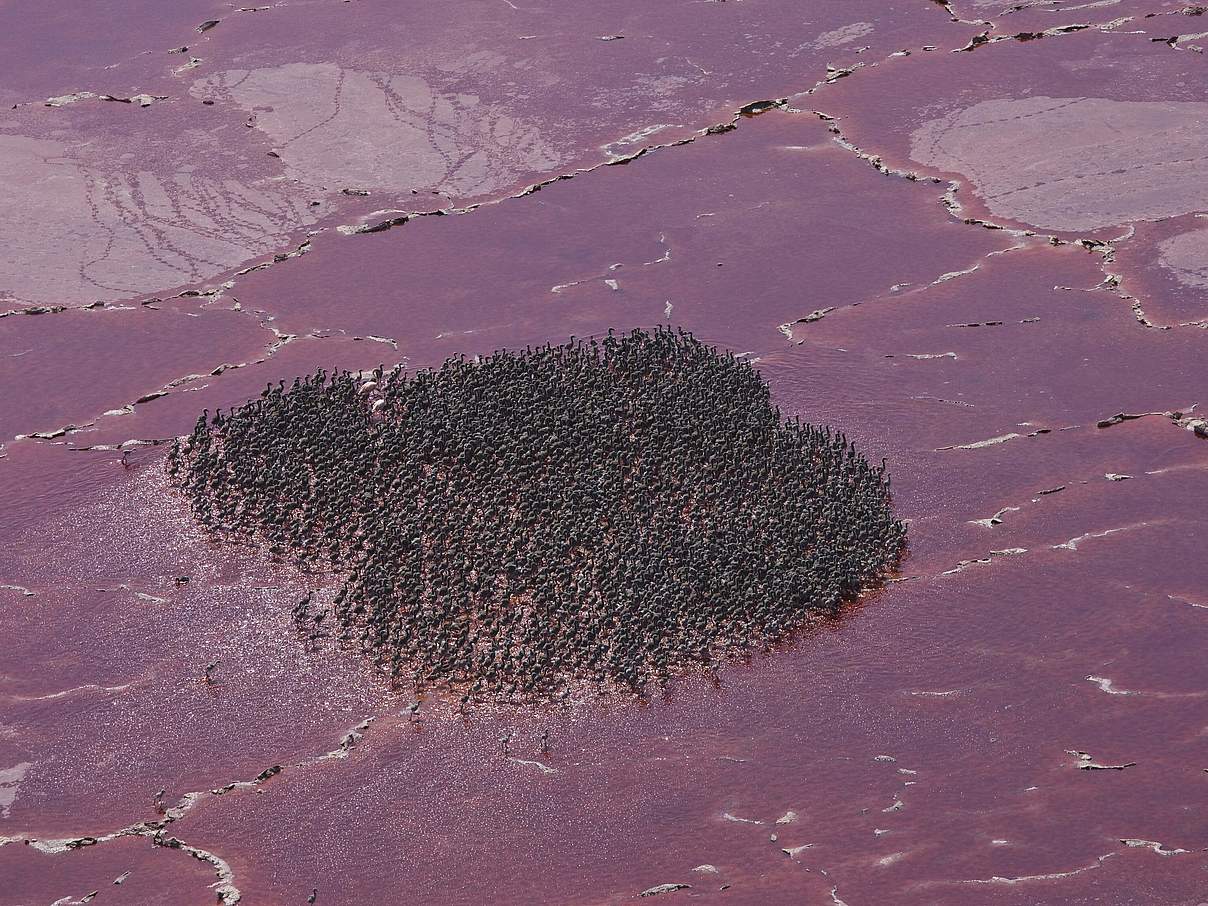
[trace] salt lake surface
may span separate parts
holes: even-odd
[[[670,884],[655,900],[774,904],[1197,904],[1208,900],[1208,439],[1208,186],[1204,181],[1207,14],[1183,3],[840,0],[632,3],[288,0],[242,9],[212,1],[22,3],[0,8],[0,640],[0,903],[241,903],[612,904]],[[317,368],[425,367],[454,356],[668,322],[756,361],[784,413],[844,429],[874,461],[887,458],[911,547],[896,579],[822,629],[641,702],[618,697],[557,709],[478,708],[465,717],[436,698],[410,723],[410,690],[393,690],[350,651],[302,644],[288,614],[309,581],[249,549],[214,544],[163,479],[164,444],[210,411]]]

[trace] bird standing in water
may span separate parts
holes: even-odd
[[[357,644],[397,683],[438,684],[460,697],[459,714],[473,701],[560,703],[581,680],[640,695],[692,664],[713,672],[729,655],[773,645],[815,614],[831,614],[894,568],[905,540],[905,525],[893,516],[886,463],[874,468],[837,432],[783,417],[751,363],[668,327],[474,357],[451,357],[439,368],[408,374],[401,366],[369,372],[327,371],[270,386],[258,398],[211,419],[207,411],[168,454],[168,475],[187,493],[197,522],[232,541],[262,543],[275,560],[292,559],[305,570],[333,568],[345,581],[325,608],[307,594],[293,605],[294,624],[310,650],[322,638]],[[417,722],[418,706],[405,708],[409,722]],[[507,754],[511,732],[499,744]]]

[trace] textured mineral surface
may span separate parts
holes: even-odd
[[[612,904],[633,900],[966,906],[1196,904],[1205,899],[1208,838],[1202,807],[1208,775],[1208,411],[1208,250],[1204,164],[1208,11],[1184,0],[809,0],[638,3],[529,0],[278,0],[258,5],[13,0],[0,14],[0,760],[0,903]],[[369,376],[385,362],[411,376],[456,361],[662,325],[684,330],[756,369],[782,419],[841,431],[874,467],[887,460],[910,551],[883,585],[795,632],[633,695],[574,694],[556,707],[475,701],[380,670],[333,627],[299,633],[293,611],[309,595],[309,620],[333,602],[347,576],[207,529],[165,470],[171,442],[194,431],[199,413],[238,410],[271,386],[321,372]]]

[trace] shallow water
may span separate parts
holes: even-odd
[[[0,227],[9,254],[0,271],[0,364],[0,903],[102,902],[245,903],[317,903],[616,903],[661,884],[689,884],[654,901],[709,897],[736,903],[1189,904],[1208,898],[1205,772],[1208,768],[1207,442],[1194,432],[1208,400],[1198,154],[1204,68],[1194,40],[1152,41],[1208,29],[1178,4],[1036,4],[1004,16],[996,5],[954,2],[956,19],[993,19],[992,37],[1083,23],[1103,26],[952,53],[989,26],[954,21],[942,4],[709,2],[648,9],[500,2],[417,8],[363,1],[282,3],[246,14],[205,3],[162,9],[16,5],[0,14],[0,33],[10,36],[0,156],[28,170]],[[585,700],[564,711],[481,709],[466,717],[429,698],[416,725],[399,715],[413,691],[392,689],[349,652],[301,644],[288,618],[309,577],[202,535],[162,476],[163,443],[212,411],[318,367],[429,366],[445,357],[669,322],[755,359],[785,413],[844,428],[872,460],[887,457],[911,549],[896,580],[825,627],[722,670],[717,683],[688,676],[648,702]],[[89,97],[48,107],[44,99],[82,91],[157,97],[146,107]],[[734,118],[743,104],[782,97],[787,108]],[[356,229],[441,209],[373,233]],[[691,137],[611,167],[618,156]]]

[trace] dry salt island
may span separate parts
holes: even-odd
[[[753,366],[679,331],[662,328],[447,362],[435,371],[320,372],[273,387],[229,413],[203,414],[191,435],[174,444],[167,467],[202,524],[222,539],[265,545],[273,555],[342,576],[343,585],[326,607],[301,600],[293,616],[310,635],[331,629],[400,680],[446,686],[467,700],[540,701],[564,696],[573,684],[640,692],[680,671],[773,643],[876,585],[897,562],[905,541],[905,525],[893,516],[886,468],[871,466],[840,432],[784,419]]]

